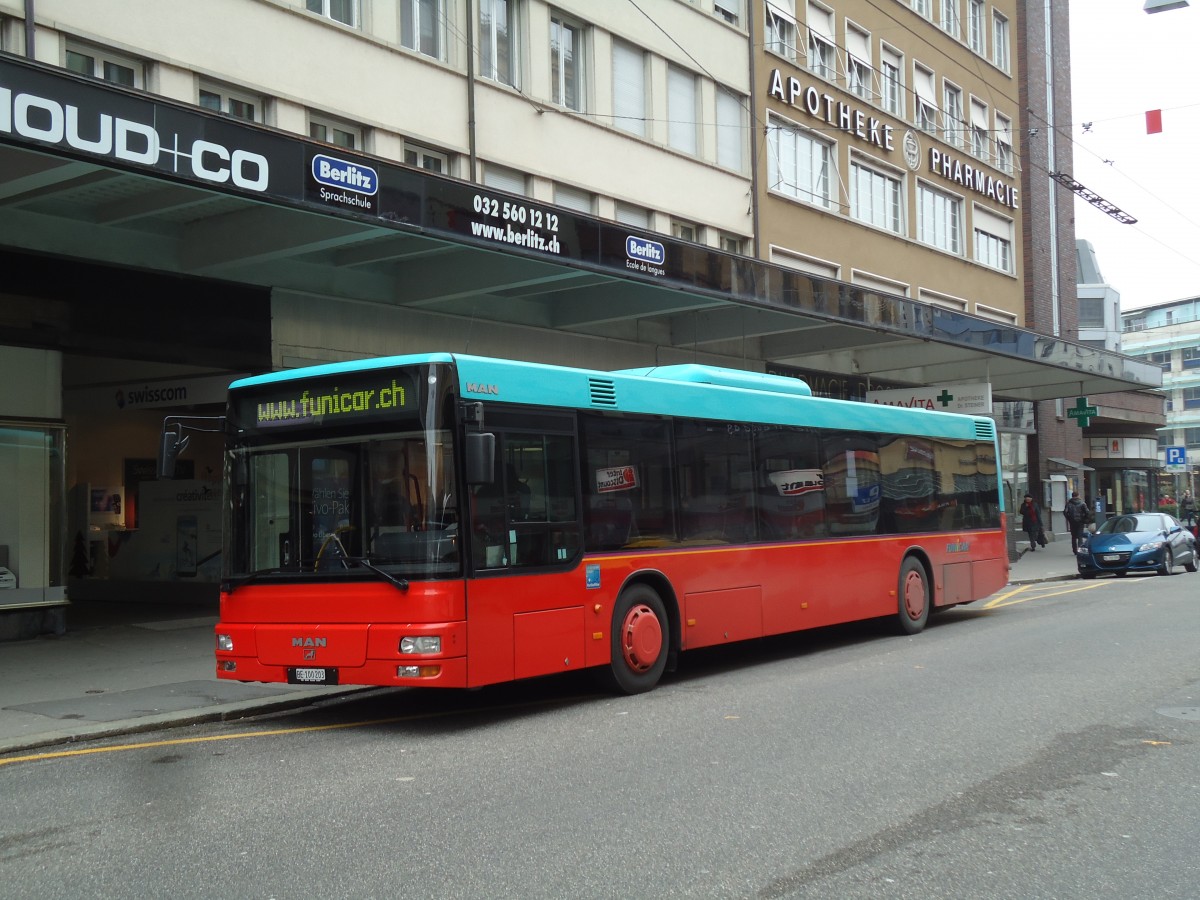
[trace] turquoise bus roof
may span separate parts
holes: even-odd
[[[990,419],[942,412],[813,397],[807,384],[797,379],[742,370],[689,364],[610,371],[579,369],[546,364],[445,353],[430,353],[356,360],[276,372],[237,380],[230,385],[231,391],[299,379],[327,377],[397,367],[440,363],[455,365],[462,399],[591,410],[619,411],[652,415],[672,415],[739,423],[762,423],[881,432],[898,432],[965,440],[994,439],[994,424]]]

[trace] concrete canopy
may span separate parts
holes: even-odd
[[[1160,387],[1162,369],[1115,353],[691,244],[325,145],[17,60],[3,60],[0,83],[10,87],[0,119],[0,246],[14,250],[424,310],[533,328],[626,339],[912,385],[988,381],[997,400],[1036,400]],[[529,219],[502,221],[500,204]]]

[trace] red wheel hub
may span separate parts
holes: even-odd
[[[903,587],[903,596],[906,613],[915,621],[920,618],[924,610],[926,602],[926,594],[924,580],[920,573],[915,571],[909,571],[906,576]]]
[[[661,624],[653,609],[644,604],[637,604],[626,613],[621,626],[621,643],[624,659],[629,668],[638,672],[648,671],[658,658],[663,646],[663,634]]]

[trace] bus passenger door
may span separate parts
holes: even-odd
[[[473,685],[575,669],[584,665],[583,585],[570,574],[581,553],[581,529],[578,512],[577,465],[573,433],[520,433],[508,431],[497,434],[497,462],[494,483],[475,487],[470,506],[473,575],[467,589],[469,666],[468,679]]]

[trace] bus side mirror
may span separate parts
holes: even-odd
[[[187,447],[189,439],[178,431],[164,430],[161,436],[158,461],[158,479],[173,479],[175,475],[176,461],[179,454]]]
[[[464,436],[465,442],[466,480],[468,484],[489,484],[495,481],[495,437],[494,433],[468,432]]]

